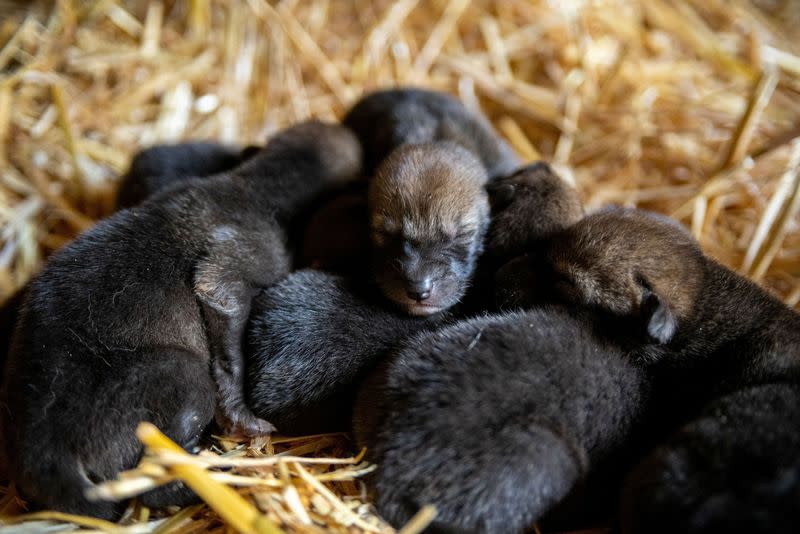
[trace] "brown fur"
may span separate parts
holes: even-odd
[[[663,299],[679,320],[687,320],[700,288],[696,282],[702,278],[704,259],[698,245],[689,234],[673,225],[660,223],[651,215],[631,210],[601,212],[564,232],[547,252],[556,273],[575,283],[574,290],[579,297],[581,304],[603,307],[614,313],[621,314],[637,313],[645,302],[645,293],[653,292]]]
[[[654,337],[671,338],[678,323],[687,321],[701,286],[706,261],[696,242],[685,230],[657,215],[637,210],[611,209],[593,214],[553,236],[529,254],[511,261],[501,268],[497,275],[497,284],[502,294],[501,299],[507,305],[527,305],[534,301],[555,298],[577,305],[599,309],[618,316],[637,316],[648,322],[656,307],[670,313],[665,324],[652,325]],[[661,326],[665,331],[656,331]]]
[[[451,141],[401,146],[384,160],[370,185],[369,196],[370,229],[374,252],[376,278],[385,295],[410,313],[424,315],[446,308],[456,303],[463,295],[477,257],[482,248],[482,241],[489,219],[488,197],[484,187],[488,176],[480,162],[472,153]],[[406,293],[415,281],[426,278],[431,281],[431,294],[424,304],[417,302]]]
[[[630,353],[644,362],[661,363],[663,375],[675,373],[676,380],[692,379],[701,397],[729,391],[741,386],[771,380],[800,379],[800,315],[750,281],[736,274],[704,255],[696,241],[680,225],[662,216],[634,209],[609,209],[590,216],[551,238],[538,252],[509,262],[498,271],[498,283],[505,304],[526,306],[538,301],[555,298],[597,311],[600,317],[612,318],[622,328],[616,332],[630,344]]]
[[[521,168],[511,175],[495,180],[487,185],[492,211],[492,220],[486,240],[485,253],[494,258],[504,258],[509,259],[525,252],[538,241],[579,221],[585,215],[578,192],[553,171],[545,162],[539,161]]]
[[[486,175],[477,159],[465,150],[454,144],[444,142],[421,145],[406,145],[396,150],[379,168],[370,188],[371,225],[374,238],[379,242],[382,233],[400,233],[412,240],[423,240],[434,234],[455,235],[459,230],[474,231],[478,229],[485,214],[482,204],[475,201],[487,198],[481,187],[486,183]]]

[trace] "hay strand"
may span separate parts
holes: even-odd
[[[104,532],[116,532],[121,530],[117,524],[107,521],[95,518],[52,511],[43,511],[24,514],[11,517],[4,517],[0,518],[4,524],[18,524],[27,522],[42,521],[53,521],[73,524],[78,526],[92,528]]]
[[[243,534],[279,534],[283,532],[272,521],[258,513],[256,509],[228,486],[219,483],[210,478],[204,470],[188,463],[183,463],[172,466],[172,470],[178,478],[182,480],[232,527]],[[159,431],[154,425],[147,423],[141,423],[137,430],[137,435],[145,446],[154,452],[164,451],[181,455],[185,455],[180,447]]]
[[[751,141],[759,119],[767,105],[778,82],[778,76],[775,69],[770,68],[761,75],[755,86],[747,107],[730,143],[729,148],[719,167],[720,171],[739,163],[743,159]]]
[[[412,72],[410,79],[410,83],[419,83],[426,75],[447,40],[456,28],[456,23],[463,13],[469,4],[471,0],[450,0],[447,5],[441,17],[437,23],[433,28],[427,40],[413,63]]]
[[[418,534],[424,531],[436,517],[437,511],[435,507],[430,505],[426,505],[421,508],[409,521],[406,525],[398,531],[398,534]]]
[[[787,203],[791,203],[797,192],[798,183],[798,167],[800,167],[800,137],[791,143],[792,149],[790,159],[779,185],[763,213],[744,258],[741,271],[751,276],[755,276],[756,271],[763,271],[763,267],[755,268],[758,257],[762,258],[758,262],[763,265],[764,250],[772,247],[770,241],[775,242],[775,233],[780,233],[782,229],[774,230],[779,219],[783,219],[784,225],[787,221],[785,214],[792,211],[787,208]]]

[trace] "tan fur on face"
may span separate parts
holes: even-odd
[[[398,234],[411,241],[424,242],[436,237],[454,238],[458,233],[477,231],[486,218],[488,207],[486,195],[483,187],[487,180],[486,172],[479,160],[470,152],[451,142],[436,142],[416,145],[409,145],[397,148],[380,166],[369,190],[370,220],[374,240],[380,245],[381,233]]]

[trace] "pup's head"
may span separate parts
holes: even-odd
[[[696,241],[677,223],[662,216],[640,210],[613,208],[591,215],[549,238],[538,253],[521,256],[505,264],[496,274],[497,297],[501,306],[526,307],[553,300],[591,309],[618,317],[632,318],[654,342],[665,344],[670,342],[681,324],[689,318],[702,285],[705,268],[705,259]]]
[[[583,208],[577,191],[562,179],[545,162],[537,162],[521,168],[509,176],[490,182],[487,186],[492,212],[492,219],[486,239],[486,253],[495,258],[510,258],[522,254],[538,241],[577,222],[584,216]]]
[[[308,120],[281,131],[270,139],[263,153],[267,156],[273,158],[283,154],[291,154],[293,158],[298,158],[298,153],[306,152],[309,158],[318,158],[323,168],[327,170],[325,178],[333,184],[343,184],[361,175],[363,158],[361,145],[354,133],[350,129],[338,124],[324,122],[317,120]]]
[[[374,275],[383,293],[409,313],[415,315],[429,315],[448,308],[458,302],[465,292],[482,246],[482,241],[489,221],[489,203],[484,187],[487,178],[485,168],[472,153],[449,141],[403,146],[395,150],[381,163],[370,186],[369,206]]]

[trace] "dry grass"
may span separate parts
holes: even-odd
[[[586,0],[542,1],[519,0],[347,1],[321,0],[173,1],[61,0],[27,16],[17,3],[0,0],[0,11],[13,6],[14,17],[0,17],[0,301],[35,274],[46,257],[111,210],[116,180],[134,150],[147,144],[189,138],[210,138],[247,143],[261,142],[276,129],[312,116],[335,120],[365,89],[397,84],[418,84],[454,92],[470,106],[481,106],[523,157],[553,160],[577,184],[590,208],[612,203],[636,205],[670,214],[690,227],[705,249],[723,263],[757,280],[793,307],[800,301],[800,45],[800,6],[791,0],[764,0],[757,6],[737,0]],[[269,520],[248,525],[253,532],[387,529],[371,514],[356,478],[366,469],[357,458],[344,463],[292,459],[258,467],[245,463],[211,477],[246,496],[244,519],[256,508]],[[275,450],[294,456],[348,457],[351,453],[342,437],[328,436],[285,443],[219,444],[227,450],[220,458],[270,457]],[[150,511],[136,505],[124,521],[126,531],[229,530],[209,507],[188,508],[166,521],[152,521]],[[221,460],[204,455],[186,466],[161,450],[113,490],[122,491],[191,472],[207,483],[206,468]],[[0,503],[0,514],[8,515],[16,505],[11,494]],[[92,521],[86,528],[104,530],[113,526]]]

